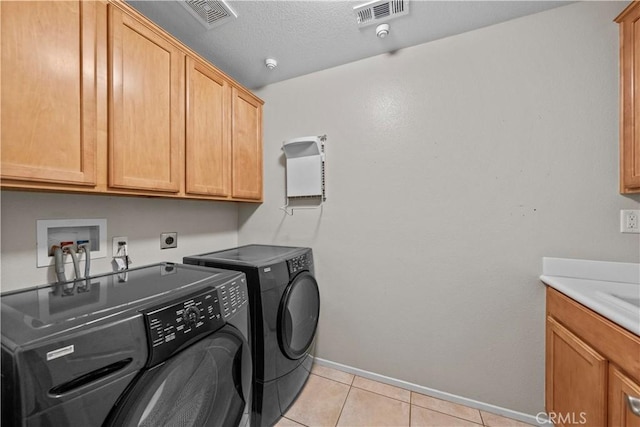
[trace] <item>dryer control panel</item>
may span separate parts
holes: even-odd
[[[143,311],[148,333],[149,355],[148,366],[152,366],[165,360],[201,335],[210,333],[222,327],[225,323],[222,317],[219,297],[217,289],[208,289],[177,302],[159,306]]]
[[[312,259],[307,252],[303,254],[298,256],[287,260],[288,269],[291,277],[292,276],[303,270],[309,270],[312,263]]]
[[[219,292],[221,309],[225,319],[235,314],[240,309],[248,304],[246,280],[244,276],[238,281],[234,281],[228,284],[222,285],[217,288]]]

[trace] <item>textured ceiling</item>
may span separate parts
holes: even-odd
[[[571,3],[563,1],[411,1],[409,15],[390,20],[391,31],[388,37],[381,39],[375,36],[375,25],[361,28],[357,25],[353,7],[367,1],[229,1],[230,6],[238,13],[238,19],[208,30],[174,0],[145,0],[127,2],[236,80],[251,89],[256,89],[265,85],[376,55],[454,35]],[[275,58],[278,62],[277,69],[269,70],[264,65],[265,58]]]

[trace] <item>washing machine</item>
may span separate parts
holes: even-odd
[[[301,391],[309,375],[313,359],[313,347],[319,315],[320,301],[318,285],[314,275],[314,264],[312,250],[308,248],[261,245],[249,245],[241,247],[183,258],[183,263],[211,267],[237,270],[246,273],[251,317],[251,341],[254,369],[252,426],[272,426],[289,408]]]
[[[163,263],[121,272],[1,294],[1,324],[2,426],[194,426],[246,426],[250,419],[252,365],[250,347],[248,300],[245,274],[237,272]]]

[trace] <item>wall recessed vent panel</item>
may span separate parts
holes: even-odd
[[[212,29],[237,18],[237,14],[224,0],[185,0],[178,2],[190,13],[207,29]]]
[[[384,0],[382,1],[373,1],[354,7],[354,11],[356,14],[357,22],[360,27],[386,22],[394,18],[407,15],[409,11],[408,4],[408,0]]]

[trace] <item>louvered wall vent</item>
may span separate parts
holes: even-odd
[[[391,19],[402,16],[407,15],[409,11],[408,0],[388,0],[386,1],[373,1],[354,7],[354,11],[356,14],[357,22],[360,27],[389,21]]]
[[[217,27],[237,18],[237,14],[225,1],[221,0],[217,1],[213,0],[185,0],[178,3],[182,4],[206,29],[211,29]]]

